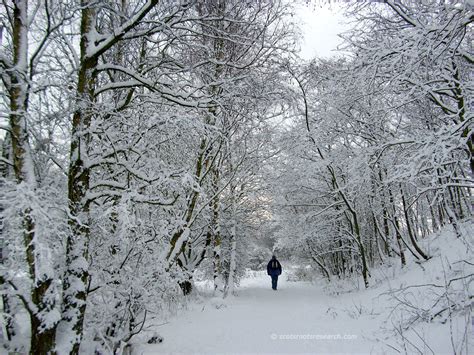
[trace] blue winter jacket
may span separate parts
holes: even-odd
[[[282,273],[282,269],[281,265],[277,259],[275,258],[277,257],[272,257],[267,266],[267,274],[271,276],[277,276],[281,274]]]

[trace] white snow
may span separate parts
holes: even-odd
[[[321,280],[313,282],[292,282],[292,273],[287,267],[279,281],[278,291],[272,291],[270,279],[264,271],[254,272],[249,271],[237,291],[237,296],[225,299],[205,297],[204,284],[198,284],[200,295],[197,302],[163,325],[154,326],[153,330],[165,339],[162,343],[146,345],[135,340],[133,354],[188,353],[394,353],[396,348],[403,352],[406,345],[409,353],[413,351],[408,342],[413,342],[423,353],[448,354],[453,353],[451,337],[458,348],[462,346],[474,347],[472,336],[462,341],[465,331],[472,332],[470,328],[471,310],[454,314],[450,321],[442,322],[437,318],[429,322],[420,322],[403,333],[406,340],[395,335],[400,318],[409,314],[402,312],[389,291],[410,285],[435,284],[444,285],[442,269],[450,265],[460,265],[457,260],[467,260],[465,241],[458,239],[450,232],[438,237],[432,245],[432,251],[436,256],[421,266],[413,263],[402,271],[394,258],[392,267],[385,267],[373,271],[371,289],[364,290],[361,281],[360,290],[348,280],[329,284]],[[436,298],[431,289],[420,288],[419,307],[432,307],[432,301]],[[402,294],[416,300],[418,291],[410,290]],[[471,272],[473,268],[462,270],[464,274]]]
[[[308,283],[286,281],[284,275],[280,281],[279,290],[273,292],[269,276],[261,272],[254,278],[244,279],[237,296],[219,302],[214,298],[203,304],[198,305],[181,317],[159,328],[158,332],[164,339],[163,343],[155,345],[142,345],[137,353],[149,354],[164,353],[183,353],[250,352],[265,353],[288,352],[349,352],[355,348],[367,348],[368,344],[364,337],[364,333],[371,329],[361,329],[360,324],[346,316],[339,317],[335,315],[333,297],[327,295],[319,288]],[[333,339],[351,335],[352,340]]]

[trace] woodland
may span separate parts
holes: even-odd
[[[35,354],[78,354],[82,343],[94,342],[97,354],[116,351],[142,331],[147,323],[194,292],[195,272],[203,273],[212,283],[216,297],[231,296],[247,268],[259,268],[274,252],[286,259],[313,265],[317,273],[329,282],[347,278],[360,281],[362,289],[372,287],[371,270],[395,259],[398,268],[404,268],[409,257],[422,265],[432,257],[424,242],[443,228],[451,228],[459,239],[470,240],[463,226],[472,219],[474,177],[473,90],[473,34],[474,6],[467,0],[348,2],[344,11],[353,28],[342,35],[341,53],[328,59],[305,60],[299,57],[301,34],[291,0],[2,0],[0,6],[0,160],[0,285],[3,345],[8,351]],[[308,2],[308,11],[316,11],[321,2]],[[28,338],[19,329],[27,327]]]

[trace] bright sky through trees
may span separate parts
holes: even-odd
[[[343,16],[343,8],[336,4],[319,6],[315,5],[305,5],[303,4],[296,7],[296,13],[301,19],[300,27],[304,38],[301,45],[301,51],[300,55],[305,59],[310,59],[316,55],[319,57],[329,57],[337,54],[336,49],[341,42],[341,38],[337,35],[349,29],[348,19]]]

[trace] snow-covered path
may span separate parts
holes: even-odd
[[[216,300],[197,306],[174,319],[169,323],[159,327],[158,331],[165,339],[162,344],[141,346],[135,353],[142,354],[179,353],[323,353],[350,353],[359,352],[370,353],[375,344],[363,336],[372,332],[375,326],[350,317],[343,307],[335,307],[335,300],[313,285],[301,282],[287,282],[284,276],[280,278],[278,291],[273,291],[270,286],[270,280],[268,276],[261,274],[256,277],[243,280],[237,296],[230,299],[226,304],[221,306]]]

